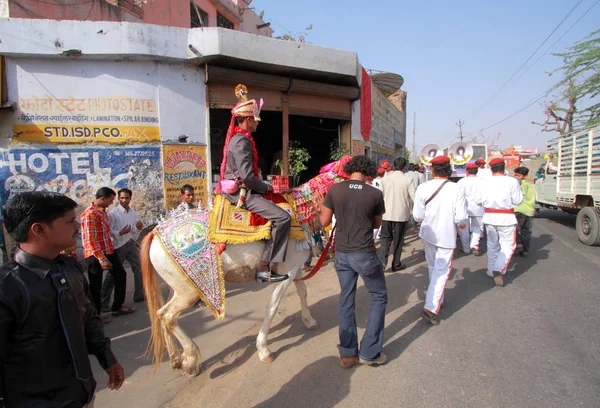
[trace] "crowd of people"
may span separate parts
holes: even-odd
[[[439,312],[444,302],[444,290],[450,275],[457,241],[462,253],[480,256],[480,241],[485,233],[487,244],[487,275],[492,278],[496,286],[504,286],[504,276],[515,252],[527,258],[530,247],[535,201],[535,190],[525,179],[530,171],[525,166],[514,169],[514,177],[506,175],[506,164],[502,158],[494,158],[487,163],[482,158],[467,164],[467,176],[455,183],[450,180],[453,171],[449,156],[440,156],[431,160],[432,179],[426,182],[420,175],[419,166],[408,164],[404,158],[394,159],[393,166],[383,161],[379,170],[373,161],[364,156],[356,156],[344,168],[350,179],[332,186],[322,204],[321,221],[323,226],[329,225],[334,217],[337,229],[335,243],[335,266],[341,287],[339,341],[340,365],[347,369],[359,363],[370,365],[384,364],[387,358],[382,351],[387,293],[384,273],[391,252],[391,272],[403,271],[408,266],[401,261],[403,241],[410,221],[420,224],[418,234],[423,244],[429,276],[429,283],[423,308],[423,318],[434,326],[441,322]],[[365,331],[359,346],[356,327],[355,306],[355,292],[359,275],[372,298]],[[378,237],[381,244],[376,248]]]
[[[14,258],[0,268],[0,359],[2,366],[0,406],[93,406],[95,384],[87,354],[94,354],[109,376],[108,388],[119,389],[124,380],[124,372],[110,348],[110,341],[104,334],[103,323],[108,323],[110,318],[135,313],[136,309],[125,305],[127,275],[122,263],[129,262],[134,280],[133,302],[144,301],[136,235],[144,228],[131,204],[134,192],[125,188],[117,191],[102,186],[78,219],[75,215],[76,202],[63,195],[44,192],[21,193],[9,200],[4,209],[5,227],[18,244]],[[443,156],[431,160],[433,180],[425,181],[420,167],[398,158],[378,169],[373,161],[364,156],[356,156],[346,164],[344,170],[351,178],[333,186],[322,201],[320,223],[327,227],[336,218],[335,265],[341,289],[339,341],[340,365],[346,369],[357,364],[383,365],[388,357],[382,352],[387,300],[387,290],[384,272],[391,254],[391,272],[397,272],[408,268],[401,260],[404,237],[411,222],[420,223],[419,236],[423,243],[429,275],[429,284],[423,309],[423,318],[433,325],[440,324],[439,311],[444,301],[444,288],[449,277],[458,236],[463,253],[480,254],[480,241],[484,231],[487,238],[488,274],[497,286],[504,286],[503,277],[516,248],[523,257],[529,254],[536,192],[525,180],[529,170],[523,166],[514,170],[514,177],[505,176],[505,162],[501,159],[479,160],[467,166],[467,176],[458,183],[450,182],[452,170],[449,157]],[[355,294],[359,275],[371,296],[371,304],[365,332],[359,346],[355,313]],[[186,211],[194,207],[194,187],[186,185],[181,188],[181,203],[175,211]],[[72,250],[81,234],[84,258],[80,264]],[[275,282],[280,276],[273,271],[264,269],[264,281]],[[35,364],[35,371],[23,365],[23,360]],[[381,241],[378,250],[375,245],[378,233]],[[108,211],[116,198],[119,203]],[[48,405],[52,400],[60,405]]]

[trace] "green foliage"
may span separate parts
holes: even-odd
[[[336,139],[330,143],[330,158],[332,161],[336,161],[347,155],[351,155],[351,153],[346,144]]]
[[[562,72],[562,79],[553,89],[561,89],[560,98],[561,102],[568,101],[569,107],[563,108],[552,102],[548,107],[557,113],[562,114],[568,113],[570,107],[577,103],[582,102],[590,105],[583,109],[573,109],[572,126],[577,127],[589,127],[600,123],[600,102],[594,99],[600,95],[600,30],[597,30],[583,40],[576,43],[563,53],[552,54],[563,59],[564,66],[551,73]]]
[[[300,42],[305,43],[309,33],[309,31],[313,29],[313,25],[311,23],[310,25],[306,27],[304,31],[297,34],[295,36],[290,33],[289,34],[285,34],[281,36],[277,36],[274,38],[278,39],[290,41],[296,41]]]
[[[305,166],[311,157],[307,149],[302,146],[298,141],[290,141],[288,156],[289,158],[289,175],[291,178],[292,186],[296,186],[299,184],[300,174],[309,167]],[[279,168],[283,175],[283,161],[279,159],[275,162],[275,166]]]

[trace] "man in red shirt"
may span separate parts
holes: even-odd
[[[96,193],[96,200],[81,214],[81,232],[85,259],[88,266],[88,275],[92,299],[98,313],[101,309],[101,294],[103,271],[110,271],[114,277],[115,291],[112,312],[113,317],[135,312],[134,308],[123,306],[126,289],[126,273],[119,259],[114,252],[114,248],[110,234],[110,228],[106,210],[113,202],[116,196],[115,191],[107,187],[102,187]]]

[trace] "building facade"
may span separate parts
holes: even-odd
[[[35,0],[0,0],[0,17],[5,18],[47,19],[60,20],[134,22],[184,28],[219,27],[270,37],[274,34],[269,25],[248,5],[252,1],[236,0],[98,0],[77,2],[72,0],[57,0],[42,2]]]

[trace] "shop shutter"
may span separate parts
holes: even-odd
[[[295,93],[290,93],[288,97],[289,99],[289,114],[294,115],[346,120],[351,120],[352,114],[351,101],[347,99],[343,99],[312,95]]]
[[[226,109],[232,109],[238,101],[234,94],[235,85],[229,84],[211,84],[208,86],[209,104],[209,108]],[[262,97],[264,101],[263,110],[272,111],[282,111],[282,96],[281,92],[257,88],[249,88],[249,98],[258,100]]]

